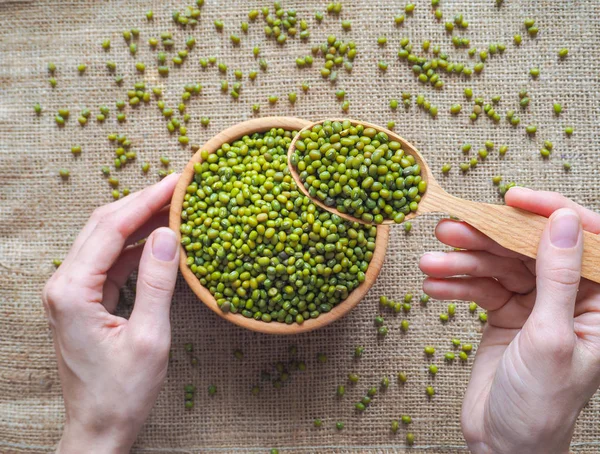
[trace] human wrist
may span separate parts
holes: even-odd
[[[482,442],[467,443],[469,450],[472,454],[513,454],[518,451],[521,454],[569,454],[570,436],[567,442],[561,441],[556,444],[549,443],[547,440],[537,445],[529,442],[528,440],[527,446],[519,445],[515,450],[515,446],[518,444],[516,440],[511,440],[510,446],[499,443],[498,444],[494,443],[490,444]]]
[[[66,423],[63,432],[63,434],[57,448],[57,454],[68,454],[85,452],[91,454],[123,454],[129,452],[137,434],[133,434],[124,427],[91,428],[77,422],[72,421]]]
[[[531,426],[525,433],[510,433],[505,436],[499,435],[492,435],[484,442],[467,443],[472,454],[512,454],[516,452],[520,454],[569,454],[569,449],[574,430],[575,424],[565,421],[565,424],[559,427],[547,428],[537,430]]]

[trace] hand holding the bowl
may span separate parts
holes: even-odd
[[[179,246],[176,235],[170,230],[161,226],[166,225],[168,213],[164,208],[169,203],[178,175],[170,175],[159,183],[96,210],[75,241],[67,257],[45,286],[42,298],[52,330],[65,404],[66,421],[63,435],[58,447],[60,453],[105,453],[128,452],[157,397],[166,375],[171,338],[169,317],[171,300],[178,269]],[[138,264],[139,268],[135,306],[129,320],[113,315],[119,298],[119,290]],[[144,245],[134,244],[148,235]]]
[[[437,225],[436,235],[440,241],[450,246],[467,250],[458,252],[424,254],[420,263],[421,268],[428,276],[423,285],[424,291],[436,299],[474,300],[488,311],[488,319],[473,367],[462,410],[463,433],[473,453],[567,453],[577,417],[584,406],[600,385],[600,285],[580,278],[583,245],[582,228],[593,233],[600,233],[600,215],[582,207],[556,193],[537,192],[523,188],[513,188],[506,195],[506,203],[550,218],[539,244],[537,261],[507,250],[465,223],[445,219]]]

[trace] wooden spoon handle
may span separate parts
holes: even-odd
[[[447,193],[436,191],[435,196],[427,201],[427,211],[443,212],[461,219],[474,227],[507,249],[536,259],[538,244],[547,222],[547,218],[521,209],[503,205],[495,205],[475,202],[457,198]],[[584,230],[583,235],[584,247],[582,265],[582,276],[592,281],[600,283],[600,236]]]

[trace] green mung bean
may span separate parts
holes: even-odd
[[[526,128],[526,132],[531,135],[535,134],[537,131],[537,126],[533,125],[528,125]]]
[[[418,202],[426,189],[426,182],[422,181],[421,169],[412,155],[406,155],[399,142],[390,140],[386,133],[358,124],[354,127],[348,120],[341,122],[333,122],[327,121],[303,132],[296,144],[296,148],[291,158],[309,195],[317,198],[328,206],[334,206],[340,211],[360,218],[366,222],[382,223],[384,219],[392,219],[397,222],[403,222],[406,215],[417,209]]]
[[[362,282],[374,249],[376,228],[348,222],[318,208],[299,192],[287,168],[287,150],[293,136],[292,132],[274,129],[266,133],[246,136],[230,144],[224,144],[213,154],[202,151],[202,162],[195,165],[195,178],[188,187],[183,206],[181,232],[188,265],[199,280],[215,297],[221,310],[237,313],[266,322],[299,323],[329,311]],[[342,251],[351,249],[350,260]]]
[[[384,390],[388,388],[390,383],[389,380],[389,378],[385,376],[386,377],[383,377],[380,384],[381,386]]]
[[[554,112],[557,116],[561,114],[562,110],[562,108],[561,104],[557,103],[554,103],[553,106],[553,110]]]

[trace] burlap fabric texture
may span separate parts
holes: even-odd
[[[600,209],[598,139],[600,53],[598,49],[600,4],[595,0],[555,1],[506,0],[500,9],[492,1],[441,0],[445,21],[462,12],[470,27],[459,33],[470,38],[473,46],[483,48],[493,41],[507,44],[504,55],[490,57],[482,74],[468,79],[445,76],[446,86],[437,91],[419,84],[407,65],[396,57],[400,37],[408,36],[417,49],[425,38],[439,44],[456,60],[471,61],[464,50],[456,50],[426,0],[417,0],[414,14],[398,27],[391,19],[404,8],[404,1],[344,2],[341,17],[329,15],[318,25],[313,12],[325,9],[326,1],[288,1],[283,5],[307,20],[312,35],[307,43],[291,38],[283,47],[264,37],[261,16],[245,35],[239,29],[249,10],[272,2],[206,0],[198,26],[192,31],[174,26],[170,12],[184,9],[186,2],[166,1],[141,2],[37,1],[0,4],[0,411],[0,452],[51,452],[60,437],[64,413],[54,354],[40,299],[40,291],[53,270],[52,259],[62,257],[94,208],[111,200],[109,187],[98,169],[114,157],[106,134],[126,131],[139,155],[138,162],[119,172],[121,183],[135,191],[157,180],[158,156],[168,155],[174,169],[182,169],[191,154],[168,133],[154,102],[134,111],[127,109],[128,121],[117,126],[114,104],[137,79],[163,87],[168,104],[176,105],[185,83],[201,82],[203,94],[189,102],[191,141],[201,143],[227,126],[252,117],[251,105],[261,103],[261,115],[293,115],[312,120],[342,114],[333,91],[345,88],[351,116],[381,124],[396,120],[396,130],[419,148],[446,189],[456,195],[482,201],[502,203],[490,179],[495,173],[533,188],[556,190],[591,208]],[[393,436],[389,421],[410,413],[416,441],[413,452],[467,452],[459,422],[460,405],[472,362],[444,364],[441,355],[450,349],[452,336],[477,345],[482,324],[459,302],[456,317],[445,325],[437,319],[448,303],[432,300],[425,308],[415,302],[409,315],[410,331],[402,335],[398,327],[403,316],[387,316],[391,335],[378,340],[373,323],[381,294],[400,299],[407,291],[419,295],[422,278],[416,262],[423,251],[443,249],[432,234],[438,217],[428,216],[415,221],[410,235],[394,227],[384,268],[369,296],[346,318],[322,330],[290,339],[251,333],[228,324],[206,309],[180,279],[173,299],[173,357],[165,387],[136,444],[134,452],[266,452],[274,446],[282,453],[367,453],[404,452],[405,427]],[[330,34],[355,41],[359,50],[352,74],[341,71],[335,88],[318,74],[323,60],[316,58],[312,68],[296,69],[295,58],[310,54],[310,48]],[[198,41],[185,64],[163,79],[156,74],[155,53],[146,44],[149,37],[171,29],[178,50],[189,35]],[[234,83],[232,69],[258,69],[251,50],[257,43],[269,65],[252,84],[245,77],[239,101],[221,93],[216,67],[202,71],[197,59],[214,55],[230,67],[227,79]],[[467,85],[486,100],[501,94],[500,113],[514,107],[523,121],[517,129],[482,118],[473,125],[467,116],[471,109],[462,92]],[[596,395],[580,415],[572,446],[574,452],[599,452],[600,402]],[[293,374],[290,382],[278,391],[259,377],[278,360],[287,360],[290,344],[298,345],[298,357],[308,362],[307,372]],[[461,143],[473,144],[472,156],[488,140],[510,147],[504,160],[495,153],[464,177],[458,170]],[[95,114],[102,103],[111,107],[111,115],[102,126],[92,120],[82,129],[72,117],[64,129],[56,128],[53,117],[58,108],[68,107],[74,116],[86,106]],[[362,415],[355,415],[353,403],[385,375],[393,382]],[[141,30],[138,54],[132,57],[120,33],[135,26]],[[440,372],[432,381],[422,351],[425,344],[434,345]],[[349,371],[360,374],[361,380],[342,400],[334,398],[336,385],[346,383]],[[194,410],[184,411],[183,384],[193,382],[199,389]],[[413,103],[419,92],[440,108],[434,121]],[[403,92],[412,93],[413,106],[392,112],[387,104]],[[526,16],[535,18],[541,32],[535,40],[528,37],[522,23]],[[113,59],[126,82],[119,88],[104,65]],[[517,91],[526,86],[532,99],[529,109],[520,113]],[[544,139],[555,143],[551,159],[543,161],[538,154]],[[57,64],[57,88],[49,88],[47,62]],[[182,345],[191,341],[200,364],[193,368]],[[401,369],[409,374],[409,383],[400,387],[394,378]],[[463,113],[453,118],[448,113],[451,103],[463,103]],[[140,161],[149,161],[153,168],[147,177],[138,170]],[[523,125],[538,124],[536,137],[527,138]],[[446,161],[454,165],[449,177],[441,177],[439,170]],[[68,182],[56,176],[60,166],[72,170]],[[352,356],[355,346],[365,346],[364,357],[356,362]],[[559,118],[552,114],[552,102],[560,102],[565,110]],[[561,46],[571,49],[568,58],[560,62],[556,53]],[[433,382],[437,395],[428,401],[423,389]],[[233,48],[228,36],[233,32],[241,35],[241,45]],[[134,62],[146,62],[146,74],[136,75]],[[538,79],[533,81],[527,72],[535,65],[542,70]],[[217,384],[218,394],[210,399],[205,390],[209,384]],[[212,21],[222,17],[225,31],[216,33]],[[83,154],[74,159],[69,148],[80,143]],[[352,30],[343,33],[339,20],[352,20]],[[291,107],[286,93],[298,91],[298,101]],[[125,312],[132,299],[131,290],[124,290]],[[511,43],[515,33],[524,35],[519,48]],[[99,44],[107,37],[113,41],[108,53]],[[45,109],[39,118],[32,111],[36,101]],[[379,59],[390,63],[386,73],[377,69]],[[200,116],[210,116],[210,127],[200,127]],[[316,363],[319,351],[328,355],[327,364]],[[280,95],[278,104],[268,106],[268,95]],[[576,132],[568,139],[562,130],[572,124]],[[389,37],[387,46],[376,45],[380,34]],[[561,166],[564,158],[574,165],[568,174]],[[312,86],[306,95],[299,88],[305,79]],[[236,347],[244,351],[243,361],[232,357]],[[255,383],[263,389],[258,397],[249,392]],[[79,63],[89,64],[84,76],[77,73]],[[323,418],[323,428],[313,428],[313,418]],[[345,430],[336,431],[335,421],[345,421]],[[154,21],[145,20],[146,10],[154,10]]]

